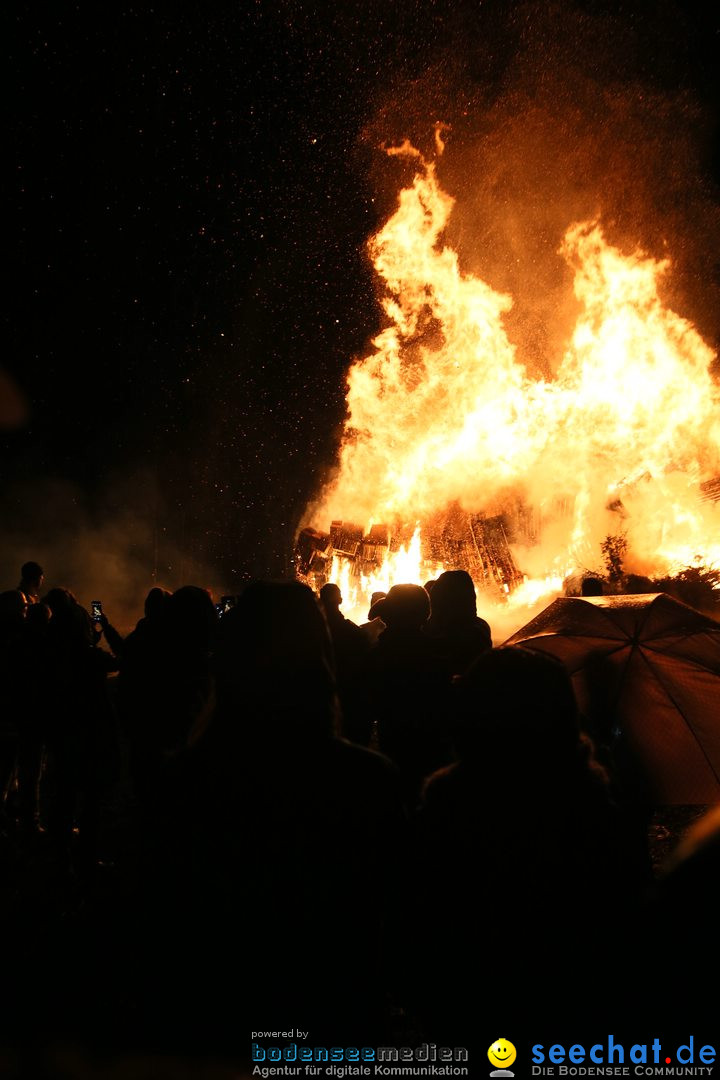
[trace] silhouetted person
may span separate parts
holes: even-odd
[[[28,604],[38,603],[40,591],[44,578],[44,569],[36,562],[32,561],[28,561],[21,567],[21,579],[18,586],[18,591],[22,592],[27,600]]]
[[[490,628],[487,622],[477,616],[475,587],[469,573],[463,569],[443,572],[435,582],[430,596],[431,604],[431,615],[424,632],[432,639],[438,654],[442,659],[451,675],[461,675],[477,657],[491,649],[492,645]]]
[[[50,591],[43,600],[52,613],[47,629],[48,685],[50,700],[46,728],[46,741],[52,760],[56,793],[48,810],[47,827],[54,839],[68,851],[74,822],[78,822],[80,834],[79,860],[88,866],[96,856],[99,806],[102,794],[116,778],[118,764],[114,722],[106,686],[106,674],[116,667],[112,656],[96,647],[97,639],[89,616],[68,589],[57,588]]]
[[[426,784],[421,812],[419,866],[452,868],[452,888],[443,874],[424,874],[418,884],[418,926],[422,927],[430,963],[419,976],[424,986],[420,1006],[438,1037],[458,1035],[472,1021],[472,998],[465,993],[466,973],[485,967],[497,1004],[488,1021],[499,1024],[508,1000],[513,1000],[518,1025],[541,1016],[545,1001],[576,1019],[598,1014],[612,997],[614,974],[604,980],[596,957],[605,956],[612,974],[611,955],[629,903],[644,884],[644,866],[628,844],[620,817],[609,796],[606,777],[594,761],[591,744],[582,734],[570,679],[559,662],[515,648],[503,648],[483,654],[456,685],[455,738],[458,761],[433,775]],[[584,991],[579,1004],[573,991],[582,979]]]
[[[146,614],[123,644],[120,684],[121,715],[130,744],[131,771],[142,814],[147,821],[162,813],[167,794],[163,787],[173,771],[168,769],[173,757],[185,748],[194,730],[203,728],[214,705],[214,684],[211,665],[212,648],[218,624],[217,611],[207,590],[193,586],[184,586],[168,596],[163,590],[152,589],[146,600]]]
[[[318,1038],[377,1035],[383,1008],[383,926],[394,883],[403,821],[394,770],[385,758],[336,736],[338,712],[332,649],[327,626],[312,590],[298,583],[252,583],[219,625],[214,661],[218,704],[207,731],[185,754],[186,778],[178,788],[177,839],[168,838],[158,860],[177,856],[174,865],[166,865],[157,893],[167,898],[149,924],[151,980],[178,983],[151,998],[151,1007],[168,992],[190,1024],[207,1023],[231,1046],[236,1042],[237,1015],[245,1014],[250,997],[261,1012],[279,1016],[293,1011],[300,1025],[313,1023]],[[253,980],[236,978],[228,989],[227,974],[251,969]],[[202,1001],[195,1001],[197,986],[202,986]],[[344,963],[333,964],[341,951]]]
[[[382,619],[378,617],[370,618],[368,613],[368,622],[360,624],[360,628],[367,638],[371,645],[375,644],[379,636],[386,627]],[[371,594],[370,610],[382,599],[388,594],[384,591],[376,591]]]
[[[46,736],[47,722],[52,704],[52,695],[48,677],[49,660],[48,647],[48,627],[51,616],[50,608],[42,601],[28,606],[18,675],[23,688],[20,716],[17,768],[18,796],[17,808],[20,824],[26,831],[33,831],[37,823],[38,807],[38,787],[41,775],[43,748]]]
[[[21,667],[27,604],[23,595],[17,590],[0,593],[0,813],[4,808],[9,785],[15,766],[23,708],[24,684]]]
[[[604,591],[603,587],[603,583],[599,578],[593,577],[587,577],[582,580],[581,589],[581,595],[584,597],[593,597],[602,596]]]
[[[414,584],[397,584],[369,610],[370,619],[380,617],[386,626],[372,650],[368,660],[368,681],[377,720],[378,748],[397,764],[403,777],[406,797],[410,805],[414,803],[422,778],[449,759],[450,745],[446,709],[449,675],[432,642],[422,631],[430,614],[430,600],[424,588]]]
[[[110,622],[106,613],[102,612],[93,624],[98,638],[103,634],[108,647],[115,658],[120,661],[122,657],[124,649],[124,641],[123,637],[120,633]]]
[[[170,591],[155,586],[148,592],[144,604],[144,615],[123,641],[120,662],[119,687],[118,691],[120,720],[129,745],[130,771],[135,793],[144,812],[153,794],[160,753],[155,732],[157,711],[164,708],[163,682],[160,670],[166,663],[166,643],[167,635],[165,613]]]
[[[319,597],[328,625],[333,646],[338,693],[342,710],[341,731],[347,738],[366,746],[370,743],[372,731],[372,720],[369,701],[367,697],[364,673],[365,663],[370,647],[370,641],[355,623],[344,616],[340,610],[342,603],[341,589],[335,583],[326,583],[320,590]]]
[[[140,662],[147,660],[151,664],[156,653],[163,635],[164,625],[164,617],[167,602],[172,595],[170,591],[161,587],[155,586],[148,593],[144,602],[144,615],[137,623],[133,631],[128,634],[123,643],[123,668],[136,659]]]

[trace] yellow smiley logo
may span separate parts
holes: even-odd
[[[505,1039],[497,1039],[490,1047],[488,1051],[488,1056],[490,1063],[494,1066],[501,1068],[505,1068],[511,1066],[514,1062],[516,1058],[516,1050],[513,1044]]]

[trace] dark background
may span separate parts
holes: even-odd
[[[187,580],[234,592],[247,576],[287,573],[294,533],[337,451],[344,412],[343,374],[381,324],[364,242],[392,208],[405,166],[380,154],[379,144],[408,135],[429,152],[435,119],[452,124],[449,146],[464,147],[488,135],[502,101],[508,116],[519,58],[531,56],[536,88],[559,78],[554,49],[594,80],[673,100],[665,132],[691,127],[698,156],[692,166],[705,208],[719,205],[718,15],[691,4],[652,3],[512,4],[502,2],[260,2],[168,8],[161,5],[7,5],[4,15],[9,197],[6,204],[9,250],[0,453],[4,587],[13,587],[21,560],[44,560],[49,582],[107,596],[131,610],[154,578],[171,585]],[[705,336],[716,344],[717,220],[703,208],[692,228],[706,232],[697,316]]]

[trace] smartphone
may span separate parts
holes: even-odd
[[[102,605],[101,601],[97,600],[93,600],[91,603],[91,617],[94,622],[98,622],[102,615]]]
[[[221,597],[220,601],[215,604],[216,611],[220,617],[228,613],[236,603],[236,597],[232,595],[226,595]]]

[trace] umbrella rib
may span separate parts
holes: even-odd
[[[627,643],[632,637],[614,620],[611,613],[614,609],[592,605],[595,611],[602,614],[612,628],[614,638],[619,633],[623,634]],[[647,617],[647,613],[643,612],[642,616],[643,622]]]
[[[633,644],[623,678],[624,679],[634,652],[637,651],[642,659],[661,687],[672,704],[683,718],[687,727],[691,734],[716,781],[720,782],[720,776],[714,767],[696,734],[692,725],[679,704],[675,699],[665,680],[661,676],[657,669],[652,665],[642,649],[638,648],[637,644]]]
[[[622,693],[624,683],[635,651],[638,645],[632,640],[626,642],[620,647],[624,648],[629,648],[629,653],[626,661],[621,673],[613,703],[613,710],[617,709]],[[616,652],[620,651],[620,648],[611,651]],[[612,652],[605,655],[612,655]]]
[[[642,640],[643,648],[661,655],[673,656],[675,647],[679,644],[698,636],[697,632],[689,631],[686,634],[673,638],[670,644],[663,647],[663,637],[659,635],[654,640],[653,638]],[[715,670],[707,664],[684,657],[683,658],[686,663],[691,663],[698,667],[711,671]]]
[[[691,657],[683,656],[678,657],[676,653],[671,648],[665,649],[657,648],[646,642],[642,642],[642,648],[645,653],[668,657],[672,659],[681,659],[684,665],[699,671],[706,671],[712,674],[720,675],[720,664],[711,665],[711,663],[695,659]]]

